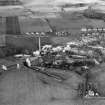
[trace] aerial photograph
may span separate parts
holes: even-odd
[[[0,105],[105,105],[105,0],[0,0]]]

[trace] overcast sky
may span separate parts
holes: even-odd
[[[75,4],[82,3],[86,4],[90,5],[92,4],[92,5],[95,3],[99,4],[99,5],[99,6],[95,6],[97,5],[91,6],[97,8],[99,8],[97,9],[103,8],[100,10],[105,12],[105,5],[104,7],[105,3],[104,0],[20,0],[24,5],[24,7],[22,6],[24,8],[25,6],[28,10],[29,9],[36,12],[53,13],[58,12],[56,13],[61,12],[62,9],[61,8],[62,5],[69,4]],[[2,8],[1,6],[2,9],[0,9],[1,10],[0,13],[0,15],[2,11],[4,15],[4,11],[7,15],[7,13],[11,15],[11,14],[15,14],[11,12],[10,7],[9,7],[5,10],[6,7]],[[18,13],[18,15],[22,10],[23,11],[23,9],[21,10],[21,8],[17,9],[19,8],[17,6],[15,10],[13,7],[12,11],[13,9],[13,12]],[[71,8],[73,7],[69,7],[69,10],[72,11],[74,10],[72,9],[77,10],[79,10],[79,6],[78,8],[76,7]],[[86,5],[86,9],[87,8],[89,7]],[[104,6],[100,6],[100,5],[103,5]],[[83,9],[85,9],[84,7]],[[16,11],[18,12],[15,12]]]
[[[30,5],[30,4],[34,5],[37,4],[35,5],[40,4],[52,4],[59,5],[67,3],[97,3],[95,2],[100,3],[104,0],[20,0],[26,4]]]
[[[81,3],[91,5],[92,4],[93,6],[94,2],[96,4],[97,3],[99,5],[105,5],[105,4],[104,0],[21,0],[25,6],[29,7],[27,8],[32,8],[34,10],[39,7],[38,6],[40,7],[38,8],[42,7],[43,9],[44,6],[47,7],[49,5],[53,7],[56,6],[57,7],[67,4],[76,4]],[[42,5],[43,5],[43,6],[39,6]]]
[[[100,9],[102,7],[101,11],[102,10],[104,10],[105,12],[105,10],[104,6],[100,6],[101,5],[105,5],[105,4],[104,0],[21,0],[26,7],[29,8],[34,11],[36,10],[36,12],[39,8],[39,11],[47,11],[47,10],[51,11],[49,10],[53,11],[54,10],[55,12],[55,9],[54,7],[59,7],[66,4],[76,4],[81,3],[85,4],[92,5],[97,3],[99,6],[93,5],[95,6],[93,7]],[[51,7],[48,7],[49,4]],[[72,11],[71,7],[69,7],[71,10]],[[61,11],[59,10],[61,9],[57,10],[57,11]],[[50,9],[54,8],[53,10]],[[85,9],[84,7],[83,9]],[[48,9],[45,9],[46,8]]]

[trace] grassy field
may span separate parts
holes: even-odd
[[[81,27],[84,27],[89,25],[90,27],[90,25],[94,27],[105,27],[105,25],[103,21],[94,19],[90,19],[86,18],[79,13],[73,13],[71,14],[67,13],[66,15],[66,13],[62,15],[65,15],[61,18],[59,18],[49,19],[51,25],[55,27],[57,27],[55,28],[59,31],[60,30],[66,30],[72,33],[72,34],[76,34],[80,31]],[[40,19],[36,19],[26,18],[24,19],[20,17],[20,24],[22,33],[26,32],[30,32],[33,31],[31,32],[40,31],[48,31],[50,29],[47,23]]]

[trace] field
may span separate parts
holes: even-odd
[[[21,66],[21,69],[19,69],[13,68],[8,71],[6,71],[0,75],[0,104],[6,105],[10,104],[17,105],[104,105],[105,103],[105,99],[103,98],[85,98],[78,96],[78,91],[77,87],[79,83],[82,83],[85,79],[85,78],[71,71],[56,70],[52,69],[47,70],[50,74],[57,75],[60,77],[64,78],[64,80],[60,82],[52,77],[48,76],[43,73],[36,71],[30,69],[23,66]],[[4,62],[6,64],[14,63],[12,59],[10,60],[9,58],[4,60],[2,59],[0,63],[0,64]],[[100,78],[99,82],[104,81],[102,80],[104,79]],[[96,74],[92,74],[92,78],[94,78],[93,76]],[[97,75],[97,79],[98,77],[100,75]],[[105,85],[103,84],[103,82],[101,86]],[[104,73],[103,71],[102,76]],[[105,87],[100,87],[103,88]]]
[[[65,79],[64,81],[60,82],[57,80],[51,77],[39,72],[35,71],[32,70],[23,66],[22,65],[20,69],[16,69],[15,65],[13,69],[12,67],[9,71],[6,71],[0,74],[0,105],[105,105],[105,99],[89,99],[81,98],[78,94],[78,87],[79,83],[85,82],[85,78],[71,71],[67,71],[67,72],[59,70],[49,70],[47,71],[53,74],[57,74]],[[66,30],[72,33],[67,37],[54,37],[56,36],[45,37],[41,38],[41,45],[49,44],[56,45],[61,45],[73,40],[78,40],[80,37],[80,31],[81,27],[89,26],[98,27],[105,27],[105,25],[103,21],[92,19],[88,19],[84,17],[80,14],[64,14],[65,18],[55,19],[50,19],[51,24],[59,31],[62,30]],[[38,48],[38,38],[36,37],[23,37],[19,35],[18,37],[17,37],[13,35],[8,35],[4,38],[6,38],[6,47],[1,48],[0,51],[0,56],[2,59],[0,58],[0,68],[2,64],[8,65],[12,65],[18,63],[22,64],[22,61],[17,60],[12,57],[6,57],[4,56],[9,56],[14,54],[15,53],[20,53],[27,49],[31,51],[39,49]],[[42,31],[46,32],[49,30],[49,26],[44,22],[39,19],[32,19],[28,18],[22,19],[24,18],[20,17],[19,18],[21,29],[22,34],[24,35],[24,33],[29,32]],[[103,66],[101,66],[97,67],[92,70],[91,71],[90,80],[94,83],[96,82],[97,84],[100,83],[99,87],[98,87],[102,94],[103,89],[105,92],[104,78],[105,78],[104,74],[105,72],[103,71],[99,73],[98,71],[104,70],[105,67],[103,63]],[[0,30],[4,31],[4,25],[0,23]],[[4,70],[0,69],[0,73]],[[93,72],[96,71],[96,73]]]
[[[62,18],[57,18],[49,19],[51,25],[56,28],[57,31],[61,31],[65,30],[70,32],[71,34],[70,33],[69,37],[56,37],[52,35],[50,35],[50,37],[45,38],[41,38],[41,42],[42,46],[46,44],[59,45],[64,44],[72,40],[76,40],[80,38],[80,31],[81,27],[86,27],[91,26],[96,28],[99,27],[105,27],[105,25],[103,21],[99,20],[85,18],[81,13],[64,13],[66,14],[61,14],[63,15]],[[0,56],[8,55],[8,53],[11,52],[10,49],[15,49],[20,50],[16,53],[22,52],[22,50],[27,49],[31,51],[34,50],[38,49],[38,38],[34,37],[16,37],[13,35],[7,35],[6,38],[6,48],[1,48],[0,51]],[[48,32],[50,29],[49,25],[44,21],[41,19],[35,19],[27,17],[26,18],[20,17],[19,18],[21,32],[24,36],[26,32],[40,32],[40,31],[44,32]],[[4,31],[5,33],[5,26],[3,22],[4,21],[1,21],[0,28],[1,35]],[[12,52],[14,52],[13,50]],[[8,50],[9,48],[9,51]]]

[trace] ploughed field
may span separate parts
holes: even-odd
[[[90,82],[92,83],[94,88],[95,88],[102,98],[89,98],[89,99],[82,97],[83,96],[79,94],[83,92],[83,91],[82,87],[80,90],[79,86],[84,83],[85,83],[86,79],[83,75],[80,75],[73,71],[58,70],[52,69],[48,69],[44,72],[49,72],[47,73],[57,76],[55,77],[59,77],[57,79],[51,76],[47,75],[43,72],[33,70],[29,68],[23,66],[22,65],[20,69],[12,68],[7,71],[1,72],[0,79],[0,105],[105,105],[105,97],[104,99],[105,93],[105,73],[104,68],[105,70],[105,64],[101,64],[101,65],[94,68],[90,70],[89,81]],[[1,62],[9,63],[10,61],[10,65],[15,62],[17,62],[10,58],[9,58],[5,60],[3,58],[0,63],[1,64],[3,63]]]

